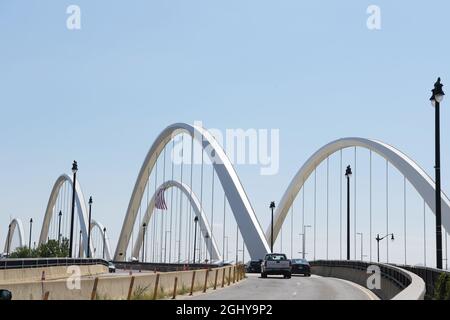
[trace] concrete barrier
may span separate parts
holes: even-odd
[[[321,260],[321,261],[311,261],[311,272],[319,276],[339,278],[353,282],[367,288],[369,277],[375,275],[368,268],[372,267],[378,268],[380,272],[379,276],[380,284],[379,288],[368,288],[381,299],[386,300],[423,300],[425,295],[425,283],[420,277],[406,270],[390,265],[357,261],[329,261]]]
[[[182,271],[178,272],[158,273],[133,273],[133,275],[105,275],[98,278],[95,290],[94,299],[109,300],[135,299],[152,300],[154,296],[155,285],[157,277],[159,276],[157,295],[156,299],[168,298],[172,298],[175,278],[177,278],[177,290],[176,295],[181,295],[189,293],[192,282],[192,275],[194,271]],[[46,292],[49,292],[48,300],[88,300],[92,298],[95,282],[95,278],[91,277],[89,278],[82,278],[79,283],[79,288],[69,290],[69,286],[74,284],[68,279],[50,280],[25,283],[13,283],[2,285],[2,288],[12,291],[13,300],[42,300]],[[207,270],[203,270],[195,270],[196,274],[193,288],[195,292],[204,291],[206,275]],[[218,268],[217,279],[217,283],[227,282],[229,271],[235,266],[226,266],[228,267]],[[215,269],[212,269],[206,283],[206,288],[214,288],[215,280]],[[131,295],[129,290],[132,284]]]

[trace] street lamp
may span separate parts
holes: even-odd
[[[302,236],[302,258],[305,259],[306,257],[306,228],[310,228],[312,226],[310,225],[304,225],[303,228],[303,233],[299,234]]]
[[[350,260],[350,179],[352,175],[352,171],[350,165],[348,165],[346,169],[345,175],[347,179],[347,260]]]
[[[88,204],[89,204],[89,209],[88,226],[88,232],[87,249],[87,258],[90,258],[90,247],[91,229],[91,214],[93,201],[92,196],[90,196]]]
[[[363,256],[364,258],[363,251],[363,234],[362,232],[358,232],[357,235],[359,235],[361,238],[361,249],[360,247],[361,251],[361,261],[363,261]]]
[[[195,216],[194,221],[194,237],[193,254],[193,262],[195,265],[196,261],[196,246],[197,234],[197,230],[198,218],[199,217]]]
[[[434,89],[432,91],[432,95],[430,99],[432,105],[435,109],[435,176],[436,186],[435,190],[436,212],[436,256],[437,262],[436,264],[438,269],[442,269],[442,233],[441,200],[441,189],[440,156],[440,104],[442,101],[445,94],[442,89],[441,79],[439,77],[434,85]]]
[[[62,212],[60,209],[58,216],[58,244],[60,244],[61,232],[61,224]]]
[[[31,245],[32,229],[33,220],[34,219],[30,218],[30,225],[29,240],[29,250],[31,250]]]
[[[73,160],[72,170],[73,176],[72,197],[71,215],[70,232],[69,252],[69,256],[72,257],[73,243],[74,222],[75,203],[76,189],[76,176],[78,169],[77,162]]]
[[[147,224],[144,222],[142,226],[143,228],[143,237],[142,242],[143,240],[142,247],[142,262],[145,262],[145,236]]]
[[[82,240],[82,230],[80,230],[79,235],[79,258],[83,257],[82,256],[82,242],[81,244]]]
[[[388,237],[391,236],[391,240],[393,241],[395,240],[394,235],[392,232],[391,234],[389,234],[381,238],[379,234],[377,234],[377,236],[375,240],[377,241],[377,255],[378,259],[377,260],[379,264],[380,261],[380,257],[379,246],[379,242]]]
[[[270,204],[271,214],[271,251],[273,254],[273,241],[274,243],[273,235],[274,219],[274,210],[276,206],[274,201],[273,200]]]
[[[102,254],[104,260],[105,258],[105,254],[106,238],[106,229],[107,231],[106,227],[104,227],[103,232],[103,252]]]
[[[11,222],[8,226],[7,242],[7,249],[6,247],[7,252],[5,253],[7,253],[7,257],[9,257],[10,247],[10,237],[11,233],[10,235],[11,229]]]

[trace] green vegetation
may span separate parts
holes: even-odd
[[[63,238],[60,243],[56,240],[50,240],[46,243],[40,245],[36,248],[30,249],[26,246],[17,248],[15,251],[10,254],[9,258],[46,258],[65,257],[69,257],[69,241],[67,238]]]
[[[450,300],[450,276],[447,272],[442,272],[435,284],[434,300]]]

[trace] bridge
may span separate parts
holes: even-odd
[[[138,260],[142,263],[185,265],[199,263],[225,264],[230,263],[243,263],[247,259],[258,260],[271,251],[271,246],[293,258],[302,256],[315,261],[343,261],[348,252],[352,260],[389,266],[393,261],[400,268],[411,264],[435,268],[435,244],[431,227],[436,208],[434,180],[414,160],[398,149],[384,142],[358,137],[343,138],[333,141],[318,149],[298,170],[275,208],[273,225],[263,227],[231,161],[212,133],[200,126],[177,123],[166,127],[153,142],[141,166],[123,220],[122,228],[114,250],[110,242],[107,229],[100,221],[90,219],[90,206],[92,202],[87,203],[80,183],[68,174],[62,174],[56,180],[50,193],[37,246],[51,240],[70,239],[70,216],[73,193],[75,219],[74,224],[72,257],[98,258],[120,262]],[[292,282],[294,289],[299,283],[318,288],[313,294],[337,287],[350,296],[373,298],[364,288],[357,288],[348,283],[317,277]],[[15,218],[6,228],[5,253],[13,252],[14,247],[27,246],[23,224],[19,218]],[[442,221],[445,232],[445,261],[447,261],[447,238],[450,225],[450,201],[443,191],[441,195]],[[354,175],[347,181],[344,175],[345,169],[350,164]],[[348,209],[351,214],[348,225],[345,213]],[[261,280],[251,277],[248,284]],[[350,253],[344,248],[348,244],[351,248]],[[282,285],[278,290],[284,298]],[[346,243],[347,231],[351,242]],[[406,271],[407,277],[415,277]],[[317,270],[324,270],[321,264]]]

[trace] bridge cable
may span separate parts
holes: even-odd
[[[354,201],[354,258],[356,261],[357,253],[357,248],[356,250],[357,242],[357,193],[357,148],[355,145],[354,152]]]
[[[164,250],[166,251],[165,235],[166,227],[166,213],[164,208],[162,211],[161,209],[161,224],[160,245],[160,257],[159,262],[162,263],[163,261],[163,255],[162,251],[163,249],[163,244],[164,246]],[[165,175],[166,173],[166,147],[164,147],[163,156],[163,175],[162,183],[163,185],[166,181]],[[163,190],[163,198],[164,196],[165,190]],[[165,251],[164,253],[164,261],[165,259]]]
[[[180,206],[179,225],[179,241],[180,241],[178,249],[178,263],[182,262],[181,261],[181,249],[182,229],[182,225],[183,199],[183,195],[181,191],[180,194]],[[181,158],[181,173],[180,171],[181,176],[180,181],[181,181],[181,185],[183,185],[183,175],[184,147],[184,134],[181,134],[182,141]]]
[[[294,199],[292,200],[291,213],[291,259],[294,259]]]
[[[386,161],[386,235],[390,234],[389,233],[389,164],[387,159]],[[389,241],[387,241],[386,244],[386,254],[387,254],[386,258],[386,262],[389,263]]]
[[[204,136],[203,138],[203,133],[202,131],[201,138],[201,153],[202,151],[201,158],[201,173],[200,192],[200,204],[203,211],[203,187],[204,167],[204,159],[203,142]],[[199,256],[199,261],[202,261],[202,246],[201,235],[201,231],[197,234],[198,237],[196,241],[198,240],[199,246],[199,253],[198,258]]]
[[[372,262],[372,150],[370,150],[369,165],[370,169],[369,170],[369,221],[369,236],[370,242],[369,240],[370,246],[370,262]]]
[[[169,241],[169,251],[168,262],[171,263],[172,242],[173,232],[172,234],[173,212],[173,192],[174,192],[173,188],[171,188],[171,192],[170,209],[170,225],[169,232],[170,236]],[[171,179],[173,182],[174,178],[174,145],[175,141],[173,139],[172,142],[172,148],[171,167]]]
[[[326,179],[327,177],[327,185],[326,192],[327,190],[326,207],[326,214],[327,218],[326,227],[327,231],[326,238],[326,255],[327,261],[329,258],[329,157],[327,157],[327,163],[326,161],[327,167],[327,174]]]
[[[236,257],[235,264],[238,264],[239,256],[238,258],[239,238],[239,227],[237,223],[236,224]]]
[[[341,170],[343,169],[342,152],[342,149],[340,149],[340,165],[339,169],[340,183],[340,226],[339,230],[340,234],[340,260],[342,260],[342,201],[343,203],[342,198],[343,193],[342,189],[343,179],[343,174],[341,174]]]
[[[305,230],[305,180],[303,180],[302,195],[302,232],[306,233]],[[306,251],[305,249],[303,254],[306,256]],[[305,237],[305,234],[303,234],[303,237]],[[302,248],[302,252],[303,251],[304,248]],[[306,244],[305,245],[306,247]]]
[[[316,202],[317,196],[316,197],[317,189],[317,168],[315,168],[314,173],[314,242],[313,240],[314,246],[314,250],[313,252],[314,260],[316,260],[316,218],[317,200]]]
[[[211,219],[210,223],[211,227],[211,233],[207,239],[205,240],[210,242],[211,247],[212,249],[212,245],[214,222],[214,198],[215,182],[215,178],[214,163],[212,166],[212,184],[211,203]],[[212,260],[211,254],[210,256],[210,260]]]
[[[226,194],[224,189],[224,194],[223,211],[223,231],[222,248],[222,259],[224,263],[225,261],[225,242],[226,224]]]
[[[191,249],[192,231],[192,205],[189,205],[189,211],[188,232],[188,240],[187,244],[188,250],[188,259],[187,257],[188,262],[191,261],[192,252],[191,251],[192,247]],[[194,137],[192,134],[191,147],[191,159],[190,180],[190,198],[188,204],[191,200],[192,202],[193,184],[193,174],[194,154]]]
[[[407,210],[406,187],[406,177],[404,176],[403,186],[404,206],[404,255],[405,253],[404,260],[404,264],[407,265]]]

